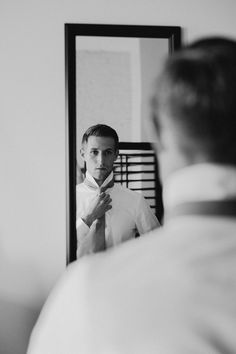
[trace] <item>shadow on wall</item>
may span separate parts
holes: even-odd
[[[18,259],[12,254],[5,252],[3,245],[0,245],[0,330],[0,354],[25,354],[27,349],[30,335],[39,313],[44,300],[42,297],[43,290],[42,285],[43,283],[37,271],[30,261],[30,258],[26,260]]]
[[[37,318],[39,312],[34,309],[19,303],[8,301],[0,297],[0,311],[1,317],[0,332],[0,354],[25,354],[27,349],[30,333],[33,326]]]

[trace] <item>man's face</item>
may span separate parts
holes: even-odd
[[[100,186],[113,169],[113,165],[118,155],[118,150],[115,149],[115,142],[112,137],[108,137],[90,136],[88,139],[87,143],[84,144],[81,150],[81,155],[83,159],[86,163],[87,171],[89,172]]]

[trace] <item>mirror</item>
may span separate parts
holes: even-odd
[[[161,60],[181,46],[181,27],[169,26],[105,25],[91,24],[65,24],[66,105],[67,143],[67,264],[76,259],[76,185],[79,179],[78,170],[78,165],[83,168],[83,163],[80,157],[80,146],[83,133],[89,126],[99,123],[110,125],[117,131],[120,141],[135,144],[139,143],[145,145],[145,150],[152,149],[145,131],[146,117],[150,115],[150,108],[149,104],[154,81],[158,74]],[[156,195],[155,199],[162,197]]]

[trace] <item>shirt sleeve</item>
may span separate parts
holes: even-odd
[[[157,218],[154,214],[148,203],[142,195],[140,195],[139,203],[138,203],[136,215],[136,223],[137,229],[140,235],[144,234],[158,227],[160,227],[160,224]]]
[[[76,222],[77,236],[77,258],[79,258],[85,255],[89,254],[93,252],[93,240],[92,235],[90,231],[93,225],[92,224],[90,229],[88,226],[81,218],[78,218]]]

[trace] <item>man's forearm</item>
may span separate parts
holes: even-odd
[[[90,214],[91,215],[88,215],[81,217],[81,220],[90,228],[92,224],[95,220],[94,216]]]

